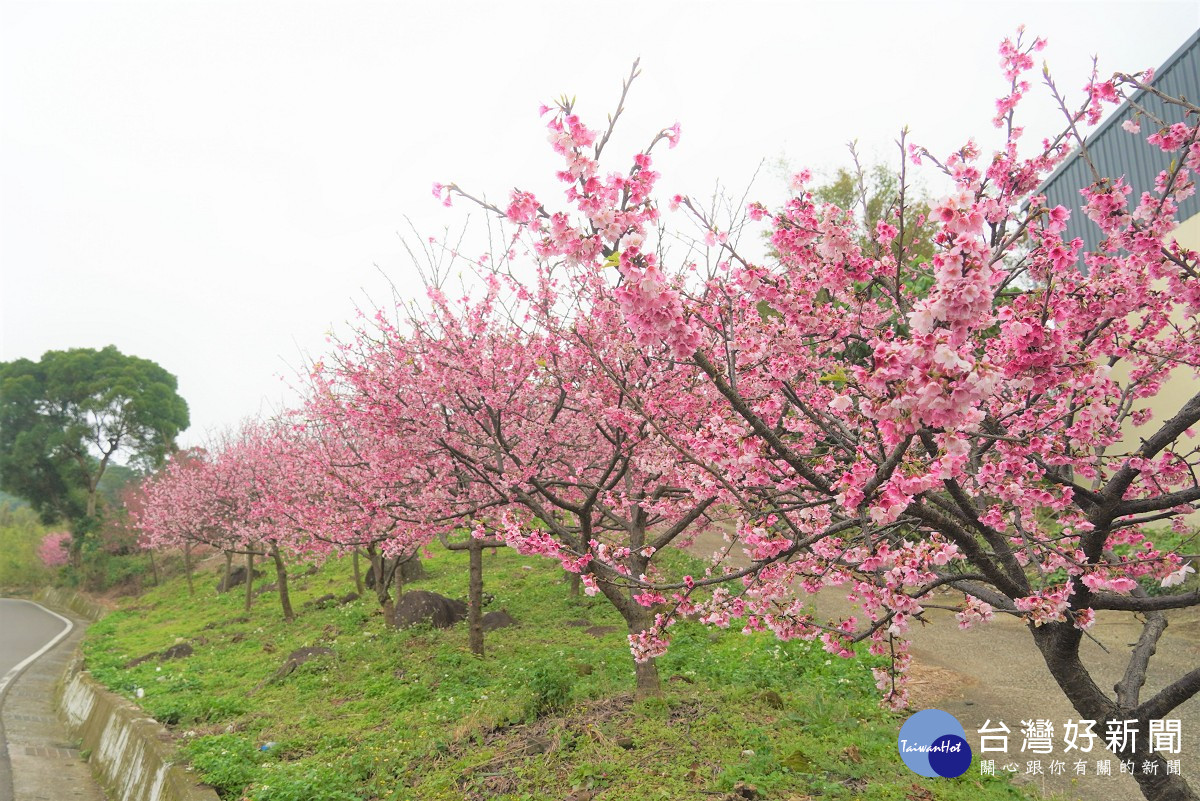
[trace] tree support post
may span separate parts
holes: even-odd
[[[445,535],[440,535],[441,542],[448,550],[455,551],[467,550],[469,554],[468,613],[468,636],[470,651],[481,660],[485,656],[484,635],[482,623],[483,587],[483,576],[482,555],[484,548],[495,548],[505,544],[502,540],[491,538],[477,538],[472,536],[465,541],[451,543]]]

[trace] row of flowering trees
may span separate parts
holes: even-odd
[[[1200,605],[1184,553],[1156,542],[1155,529],[1185,533],[1200,497],[1193,426],[1200,420],[1200,396],[1192,385],[1170,413],[1155,420],[1145,404],[1171,380],[1194,378],[1200,359],[1198,257],[1169,238],[1200,163],[1196,106],[1180,98],[1161,98],[1178,123],[1143,113],[1150,146],[1175,155],[1153,190],[1133,199],[1123,179],[1101,175],[1082,193],[1082,210],[1106,237],[1093,253],[1063,234],[1074,209],[1048,206],[1035,189],[1081,143],[1079,129],[1134,89],[1156,94],[1148,74],[1091,80],[1082,106],[1066,113],[1066,131],[1022,151],[1016,116],[1040,42],[1015,38],[1000,48],[1008,88],[993,123],[1006,134],[1004,147],[987,157],[971,142],[943,159],[908,145],[897,198],[885,218],[864,232],[854,211],[816,202],[802,173],[792,197],[776,210],[752,203],[738,225],[718,223],[685,196],[671,198],[672,228],[656,195],[655,149],[678,143],[679,126],[660,131],[619,170],[610,165],[609,143],[636,68],[605,131],[590,130],[567,101],[543,110],[565,192],[558,205],[516,189],[505,206],[492,205],[454,184],[434,186],[439,199],[477,204],[498,219],[498,246],[479,259],[453,255],[481,280],[459,293],[448,290],[445,269],[429,273],[427,300],[379,315],[315,369],[305,407],[270,424],[256,424],[200,458],[178,461],[150,482],[141,525],[153,543],[268,552],[285,580],[281,555],[370,551],[377,566],[458,531],[549,557],[614,606],[628,624],[640,692],[657,691],[655,664],[680,616],[814,640],[845,657],[859,641],[890,663],[876,674],[887,704],[905,705],[906,633],[935,592],[953,591],[963,629],[1008,614],[1024,620],[1053,677],[1081,715],[1098,722],[1160,719],[1200,692],[1200,669],[1163,680],[1148,698],[1141,693],[1169,610]],[[1113,694],[1097,686],[1078,648],[1102,610],[1138,613],[1145,625]],[[671,575],[656,557],[710,525],[721,525],[751,561],[744,569],[715,564],[699,575]],[[1197,797],[1145,742],[1134,739],[1119,755],[1158,767],[1135,776],[1148,799]],[[920,221],[905,200],[910,168],[943,172],[954,188]],[[841,586],[862,611],[845,619],[818,620],[803,594]],[[769,245],[763,256],[741,251],[741,225],[759,230]],[[932,232],[933,258],[917,260],[910,232],[917,224]]]

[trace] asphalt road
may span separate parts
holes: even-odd
[[[0,707],[4,702],[8,686],[17,678],[22,670],[66,635],[73,626],[70,622],[31,602],[13,599],[0,599]],[[0,724],[0,801],[13,801],[13,787],[8,745],[3,729]]]

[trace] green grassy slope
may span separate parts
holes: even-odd
[[[196,770],[226,798],[265,801],[337,801],[355,799],[563,799],[711,799],[723,797],[744,781],[768,799],[828,798],[915,801],[970,798],[991,801],[1028,797],[1002,780],[980,779],[974,766],[961,780],[925,780],[909,772],[898,759],[895,736],[902,718],[879,710],[867,661],[832,658],[815,645],[680,624],[670,652],[660,661],[665,697],[634,702],[632,665],[620,621],[602,598],[570,598],[560,570],[550,562],[503,551],[485,557],[485,589],[495,596],[488,609],[506,608],[522,625],[488,634],[489,657],[481,662],[467,651],[465,627],[387,631],[371,597],[341,607],[299,610],[301,602],[331,592],[342,594],[354,589],[348,563],[329,562],[315,575],[295,580],[296,622],[283,623],[274,593],[261,594],[248,618],[243,616],[240,592],[215,596],[216,574],[199,576],[194,599],[180,578],[147,593],[92,627],[84,647],[88,666],[99,680],[128,697],[143,689],[142,705],[176,733]],[[466,554],[437,551],[418,586],[458,598],[466,594]],[[326,646],[335,653],[312,660],[280,680],[268,681],[290,651],[305,646]],[[196,649],[191,657],[124,667],[133,658],[162,650],[182,640]]]

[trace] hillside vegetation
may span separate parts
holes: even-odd
[[[29,507],[11,500],[12,496],[7,496],[8,500],[0,496],[0,591],[13,592],[28,591],[46,583],[51,575],[37,555],[37,550],[48,529],[40,521],[36,513]]]
[[[372,597],[326,608],[300,607],[307,599],[354,590],[349,564],[334,561],[294,583],[298,620],[284,624],[273,592],[262,593],[246,616],[239,591],[215,595],[216,572],[199,574],[193,598],[180,577],[146,593],[91,628],[85,646],[87,665],[99,680],[138,702],[172,729],[196,771],[226,799],[265,801],[336,801],[398,799],[614,799],[815,798],[913,801],[1028,798],[1023,791],[997,779],[981,779],[975,766],[959,780],[924,780],[907,771],[897,756],[895,738],[901,718],[879,709],[867,658],[842,661],[815,645],[679,624],[669,653],[659,661],[665,685],[664,697],[634,701],[632,666],[621,620],[604,599],[572,598],[556,565],[503,550],[484,556],[488,610],[506,609],[521,625],[487,634],[488,657],[482,661],[469,654],[464,623],[450,629],[387,630]],[[417,586],[455,597],[466,595],[466,554],[438,550],[426,561],[427,575]],[[331,650],[274,679],[289,653],[305,646]],[[128,663],[184,642],[195,650],[189,657]]]

